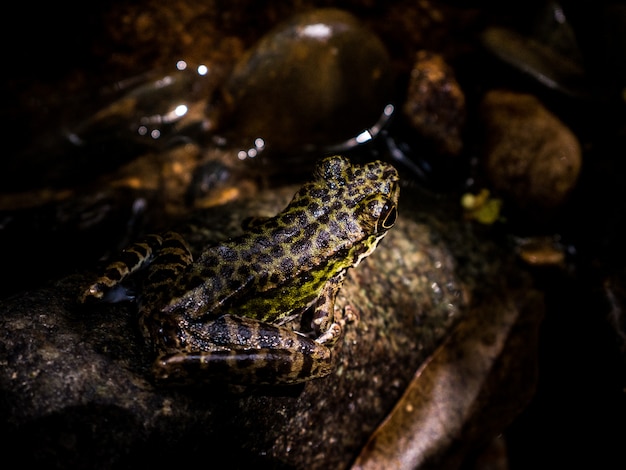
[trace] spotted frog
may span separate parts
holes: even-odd
[[[152,236],[126,249],[82,295],[81,301],[103,298],[129,276],[141,270],[145,275],[138,301],[140,325],[145,336],[154,344],[158,356],[153,367],[156,379],[177,382],[185,382],[205,379],[244,384],[293,384],[328,375],[332,371],[331,356],[333,346],[342,335],[344,315],[335,316],[334,302],[348,269],[356,266],[373,251],[396,220],[399,192],[397,171],[390,165],[379,161],[357,166],[341,155],[319,160],[312,180],[301,187],[284,210],[272,218],[254,220],[246,225],[244,233],[223,243],[206,248],[194,262],[186,241],[174,231]],[[286,326],[287,321],[301,315],[312,308],[311,334],[307,335]]]

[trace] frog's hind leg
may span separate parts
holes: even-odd
[[[168,299],[178,294],[172,291],[177,279],[193,261],[193,257],[187,244],[181,235],[175,232],[167,232],[162,235],[162,242],[154,256],[153,260],[148,267],[145,281],[142,287],[142,293],[139,299],[139,326],[146,338],[158,338],[164,336],[157,331],[166,329],[165,324],[172,325],[167,317],[159,318],[159,307]]]
[[[157,380],[176,383],[212,381],[235,384],[268,384],[273,385],[301,383],[311,379],[328,375],[332,371],[331,350],[325,346],[290,329],[251,319],[226,315],[206,324],[192,326],[189,332],[196,344],[192,346],[193,350],[161,355],[155,362],[154,371]],[[210,337],[211,343],[206,343]]]
[[[106,267],[101,275],[91,284],[85,289],[79,299],[81,303],[94,300],[103,300],[108,293],[114,288],[119,285],[132,274],[149,264],[153,257],[153,253],[159,249],[163,243],[163,237],[160,235],[152,234],[146,236],[142,241],[133,244],[125,249],[111,262]]]
[[[144,297],[156,292],[172,296],[171,287],[173,282],[193,261],[193,257],[187,244],[183,237],[178,233],[169,231],[163,234],[161,244],[155,252],[153,259],[148,268],[144,290]]]
[[[163,265],[173,266],[177,264],[191,264],[191,256],[188,246],[181,236],[175,232],[167,232],[161,235],[150,234],[122,251],[104,270],[103,274],[85,289],[79,299],[81,303],[93,300],[106,300],[110,297],[110,292],[123,283],[128,277],[149,265],[153,264],[155,269],[151,269],[149,276],[155,278],[148,281],[155,283],[164,271]],[[177,257],[178,262],[172,260]],[[153,259],[159,261],[153,263]]]

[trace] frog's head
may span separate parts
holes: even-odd
[[[353,213],[361,214],[364,223],[373,231],[385,231],[393,226],[397,213],[397,205],[399,196],[398,173],[392,165],[379,161],[370,162],[364,165],[353,164],[345,157],[337,155],[322,159],[318,162],[315,172],[316,181],[323,181],[330,192],[334,193],[330,200],[343,202],[343,206]]]
[[[316,170],[316,180],[324,183],[330,196],[328,199],[333,207],[333,216],[337,225],[341,225],[343,230],[350,240],[351,245],[349,249],[353,252],[355,265],[371,253],[375,249],[378,242],[394,224],[397,216],[397,207],[399,195],[399,177],[395,168],[388,163],[376,161],[362,165],[352,164],[347,158],[340,156],[333,156],[322,159],[318,164]]]

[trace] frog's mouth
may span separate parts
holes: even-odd
[[[388,231],[383,231],[385,232],[375,235],[368,238],[367,243],[369,247],[366,251],[361,252],[356,256],[352,266],[357,267],[362,260],[366,258],[374,252],[377,247],[378,243],[384,238]]]

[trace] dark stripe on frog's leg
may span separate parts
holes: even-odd
[[[158,290],[164,285],[171,285],[173,280],[182,273],[184,269],[193,262],[193,257],[187,244],[181,235],[175,232],[167,232],[162,235],[162,243],[158,250],[158,257],[156,255],[148,268],[147,281],[146,286],[153,290]]]
[[[164,320],[159,318],[157,313],[150,310],[161,304],[161,300],[165,298],[171,298],[174,294],[171,289],[172,284],[193,261],[193,257],[187,244],[181,235],[175,232],[167,232],[162,235],[162,243],[149,266],[143,291],[141,296],[139,309],[140,315],[140,327],[148,339],[155,336],[149,334],[151,325]],[[156,330],[160,329],[157,324]]]
[[[328,375],[331,371],[331,350],[324,346],[289,329],[246,318],[226,315],[206,324],[195,325],[189,330],[193,337],[188,340],[190,352],[184,351],[161,355],[154,364],[154,372],[156,379],[174,383],[186,383],[191,379],[224,382],[235,384],[293,384]],[[211,344],[207,343],[206,339],[211,339]]]
[[[332,371],[331,364],[330,350],[319,346],[325,350],[325,354],[309,355],[291,351],[270,349],[253,351],[241,350],[173,354],[161,356],[155,363],[154,374],[156,380],[172,384],[194,382],[214,382],[244,385],[287,385],[300,383],[328,375]]]
[[[159,250],[163,242],[163,236],[152,234],[146,236],[142,241],[135,243],[122,251],[115,260],[108,264],[102,275],[83,292],[79,299],[81,303],[92,300],[101,300],[107,291],[123,282],[126,278],[151,262],[154,253]]]

